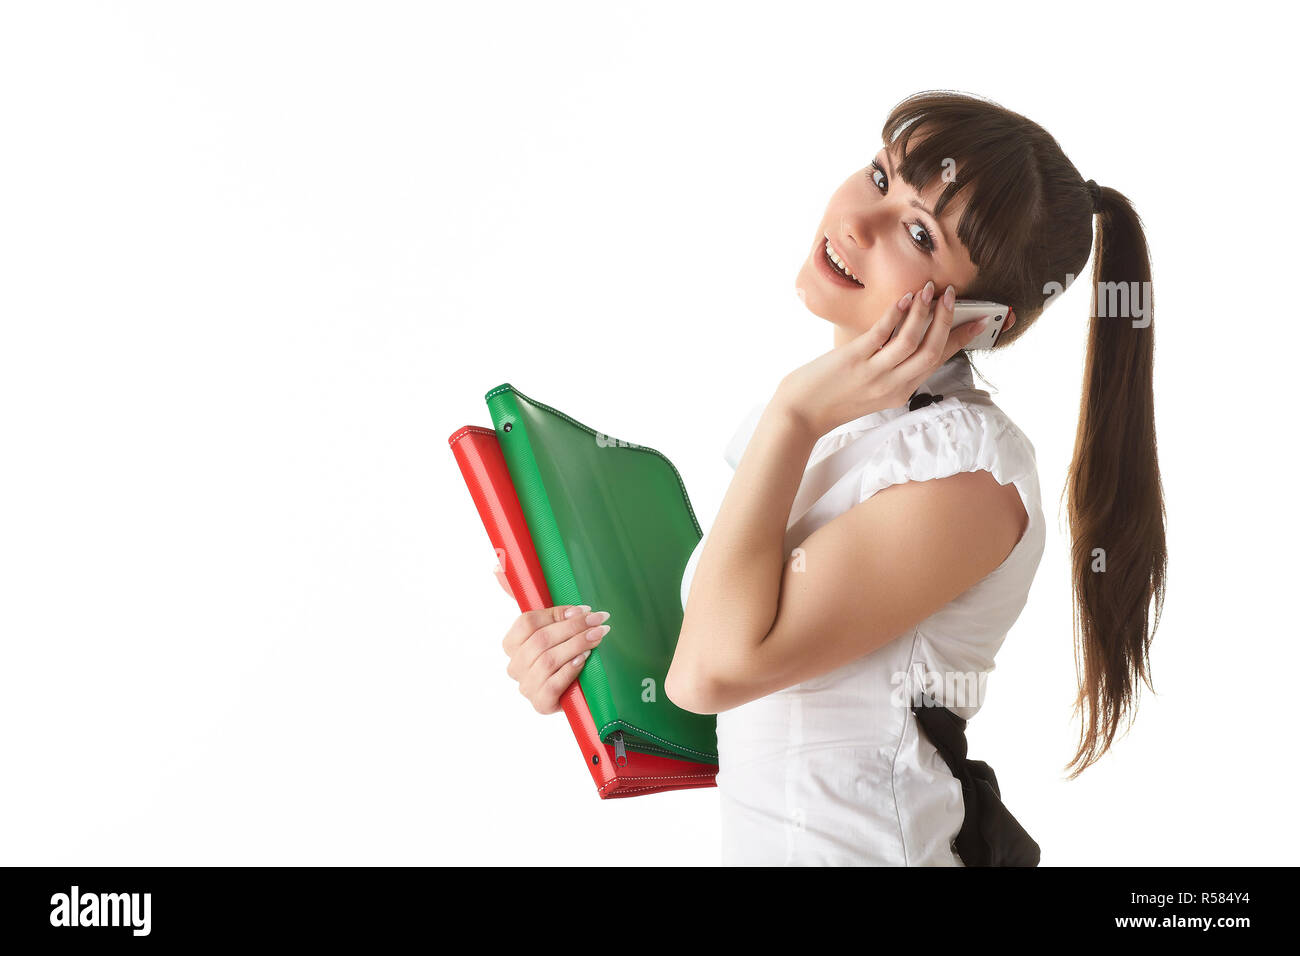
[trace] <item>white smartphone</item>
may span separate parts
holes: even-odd
[[[992,349],[1004,327],[1009,310],[1006,305],[988,301],[958,299],[954,304],[953,329],[988,315],[989,321],[984,330],[963,348],[967,350]],[[898,326],[891,334],[889,341],[897,334]]]
[[[986,316],[990,318],[983,331],[962,348],[968,350],[988,349],[993,347],[1004,327],[1009,310],[1007,306],[993,302],[977,300],[959,300],[955,302],[954,310],[953,329]]]

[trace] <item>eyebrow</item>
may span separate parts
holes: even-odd
[[[914,207],[928,214],[934,221],[943,237],[946,245],[952,241],[943,223],[937,215],[929,208],[916,198],[912,198],[909,202]],[[891,181],[896,178],[888,148],[883,151]]]

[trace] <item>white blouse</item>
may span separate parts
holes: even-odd
[[[865,416],[829,431],[814,445],[790,514],[785,542],[787,556],[816,529],[887,486],[908,481],[924,481],[976,470],[989,470],[1000,484],[1015,483],[1030,521],[1018,544],[997,569],[935,613],[879,649],[833,671],[717,715],[723,865],[963,865],[951,846],[965,818],[961,786],[918,726],[909,706],[921,689],[967,720],[978,711],[995,655],[1024,606],[1044,549],[1045,534],[1034,447],[984,390],[972,388],[971,368],[960,352],[917,390],[943,398],[910,412],[906,405]],[[766,405],[755,405],[726,446],[725,459],[735,469]],[[681,591],[684,607],[704,538],[685,567]]]

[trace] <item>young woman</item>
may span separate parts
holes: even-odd
[[[1164,509],[1154,435],[1150,264],[1139,218],[1124,195],[1084,179],[1042,127],[985,99],[931,91],[900,102],[883,125],[881,151],[834,191],[795,283],[805,307],[833,327],[835,349],[790,373],[734,434],[725,454],[735,473],[718,514],[687,566],[683,581],[684,622],[664,691],[681,708],[717,716],[723,864],[960,865],[972,863],[971,834],[1006,839],[994,790],[973,810],[963,737],[939,746],[942,728],[961,728],[978,710],[996,652],[1024,606],[1046,536],[1033,446],[984,390],[974,389],[965,346],[981,323],[952,327],[955,299],[989,300],[1011,307],[996,349],[1017,340],[1093,256],[1094,288],[1081,410],[1068,484],[1082,725],[1072,778],[1105,754],[1149,674],[1149,647],[1163,603],[1165,564]],[[520,615],[503,641],[513,677],[538,710],[548,714],[610,626],[602,613],[561,607]],[[938,726],[924,704],[940,707],[951,723]]]

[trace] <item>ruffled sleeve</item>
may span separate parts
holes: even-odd
[[[951,398],[946,402],[925,407],[898,420],[897,429],[865,464],[858,491],[858,501],[864,501],[885,487],[909,481],[925,481],[977,470],[989,470],[1000,484],[1017,482],[1031,522],[1039,508],[1036,457],[1032,444],[1001,410],[991,405],[983,406]]]

